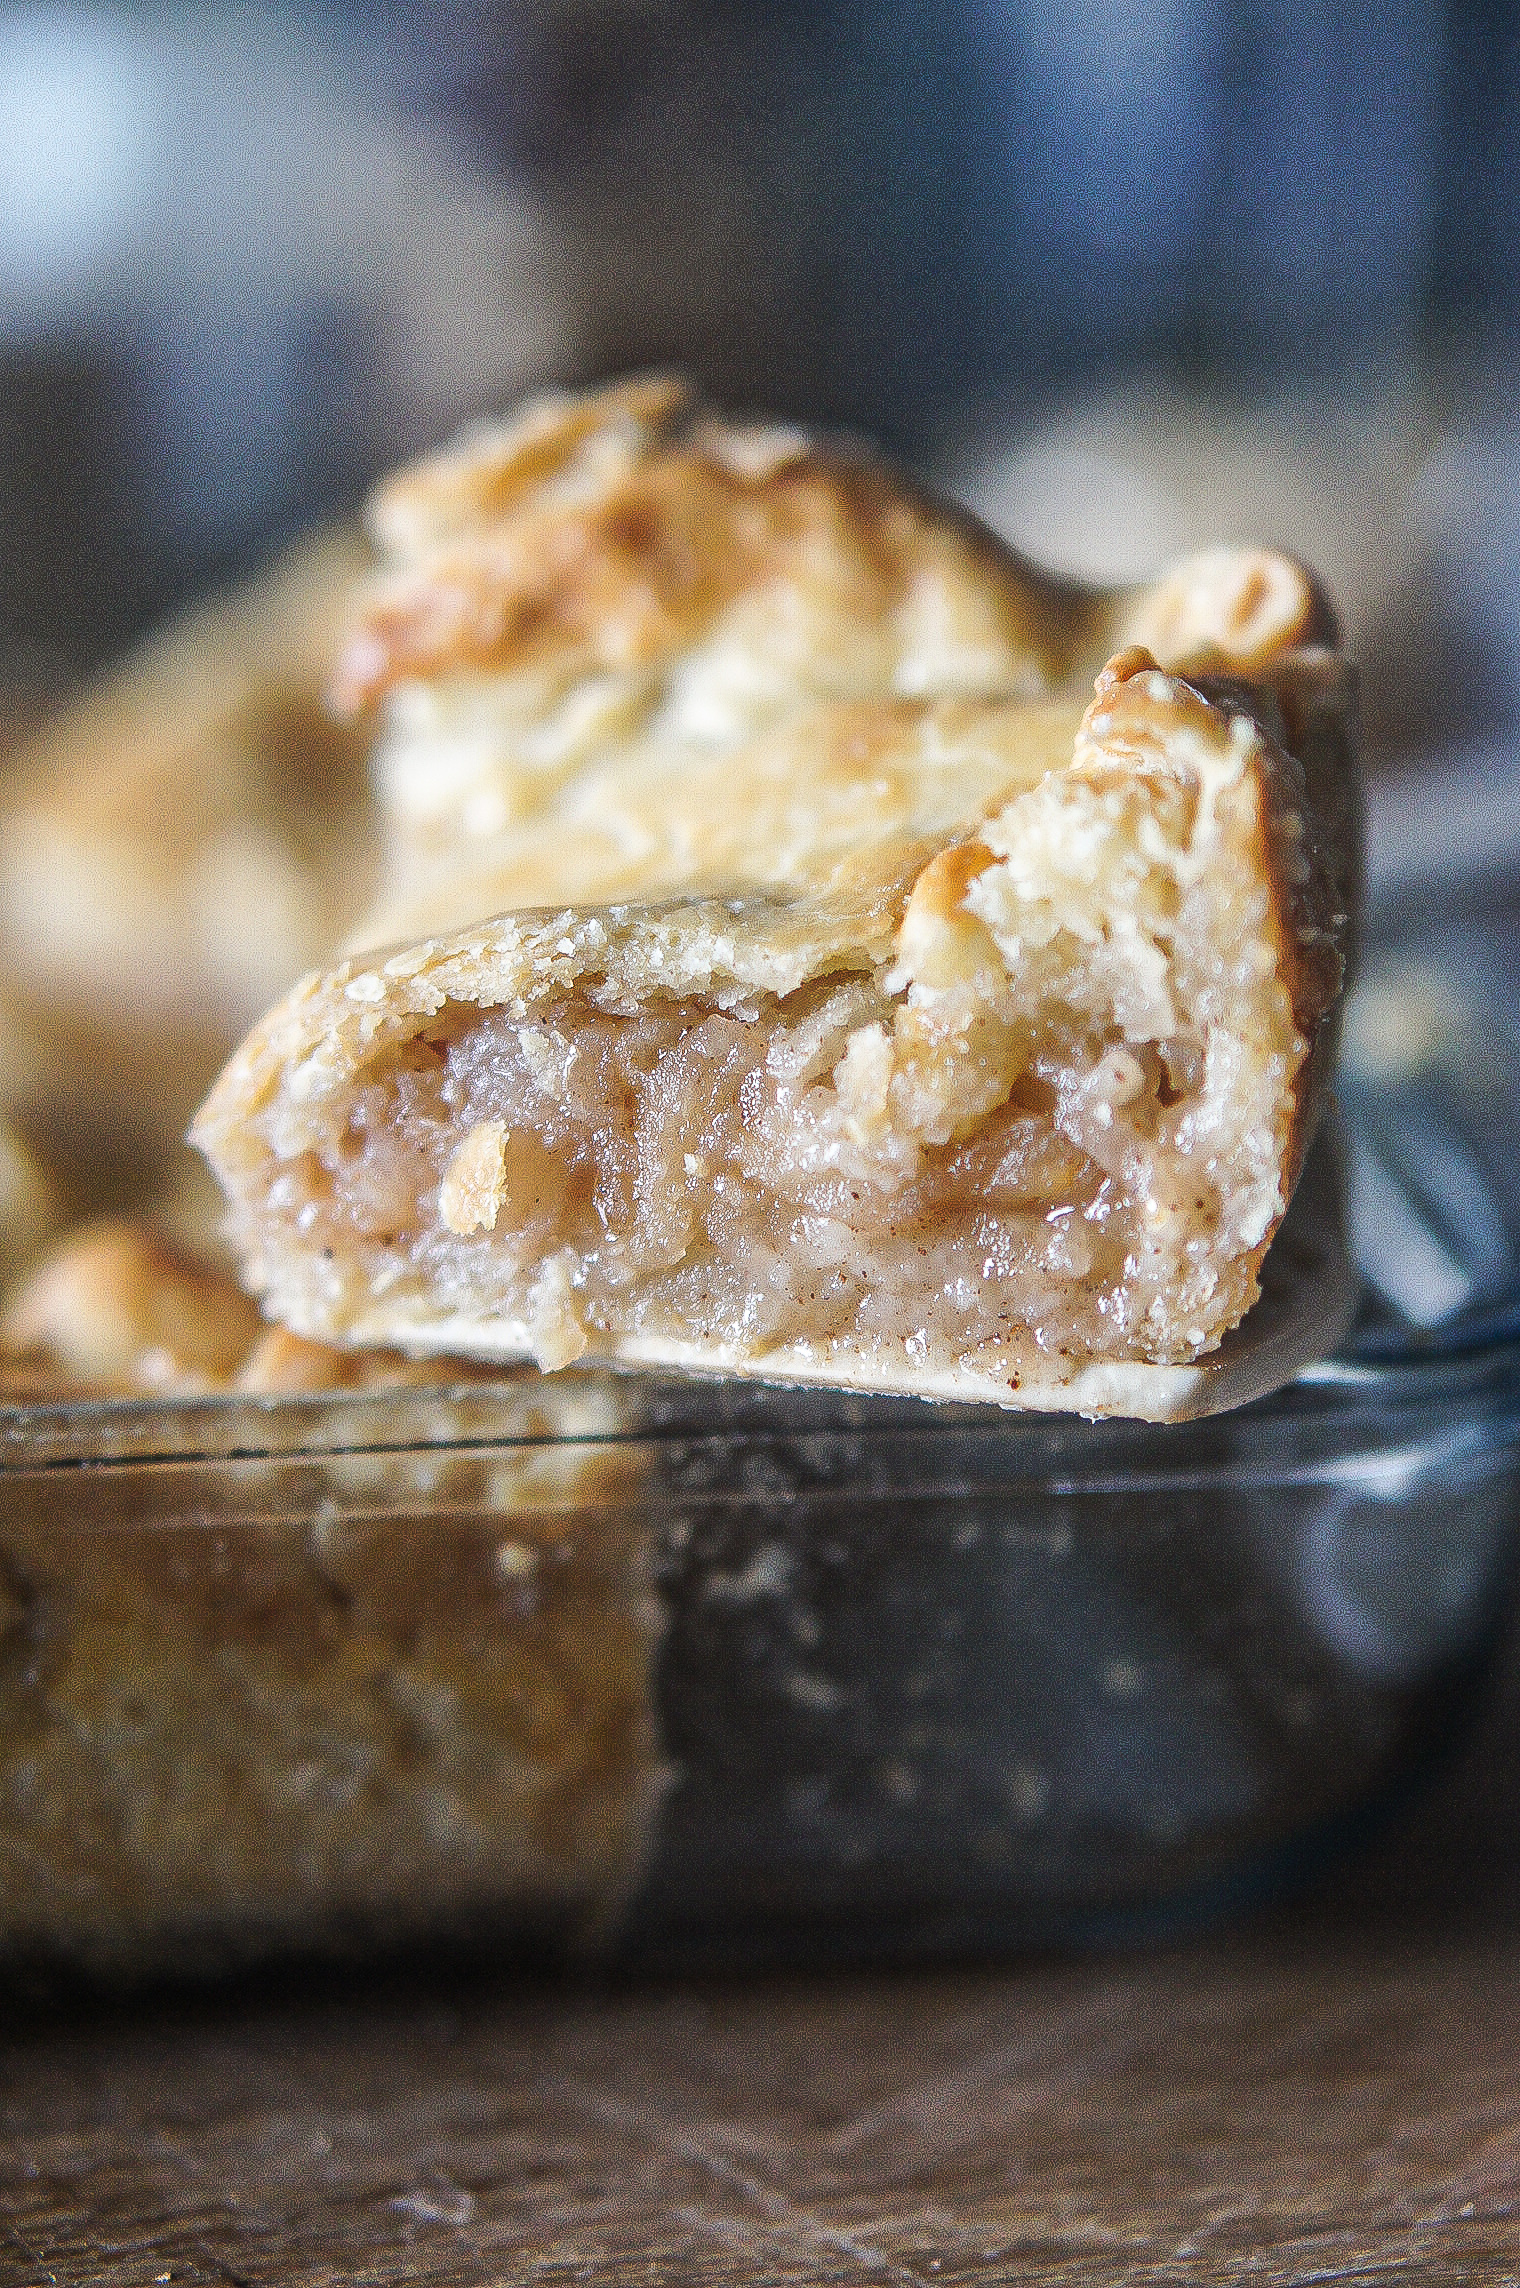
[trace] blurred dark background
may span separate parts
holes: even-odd
[[[353,507],[378,468],[539,382],[675,360],[725,400],[861,427],[944,472],[1021,542],[1073,570],[1139,572],[1172,548],[1244,530],[1296,544],[1330,571],[1359,643],[1389,655],[1371,730],[1391,755],[1423,749],[1454,720],[1431,688],[1461,689],[1461,735],[1482,738],[1520,709],[1520,497],[1511,378],[1519,319],[1520,18],[1494,0],[1291,0],[977,0],[695,5],[693,0],[535,0],[253,8],[176,2],[132,9],[59,4],[0,9],[0,654],[12,684],[60,682],[113,651],[175,597],[250,564],[302,522]]]

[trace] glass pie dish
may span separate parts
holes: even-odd
[[[505,1957],[529,1947],[636,1962],[716,1963],[916,1954],[1140,1933],[1263,1894],[1404,1786],[1463,1710],[1503,1610],[1520,1473],[1520,1182],[1511,1163],[1520,1069],[1508,932],[1454,928],[1381,944],[1353,1006],[1344,1090],[1352,1227],[1366,1292],[1340,1353],[1239,1411],[1164,1427],[603,1374],[303,1398],[39,1404],[0,1409],[0,1963],[9,1977],[213,1974],[279,1955],[353,1957],[438,1942]]]

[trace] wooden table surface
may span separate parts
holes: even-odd
[[[494,1984],[452,1973],[297,1991],[270,1981],[238,1993],[11,2024],[0,2037],[0,2283],[393,2283],[1060,2282],[1520,2282],[1520,1653],[1511,1653],[1473,1740],[1431,1796],[1310,1899],[1236,1932],[1163,1953],[913,1974],[583,1988]]]

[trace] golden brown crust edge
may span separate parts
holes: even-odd
[[[911,610],[917,585],[939,582],[969,616],[944,658],[927,667],[909,648],[898,689],[976,692],[1054,690],[1093,675],[1110,653],[1139,642],[1171,671],[1252,673],[1287,649],[1337,640],[1333,612],[1322,590],[1298,561],[1271,548],[1205,550],[1143,586],[1095,592],[1056,579],[1016,553],[967,509],[937,498],[855,440],[819,440],[790,425],[721,421],[677,377],[655,375],[580,394],[552,393],[401,472],[376,491],[369,520],[386,565],[364,591],[333,681],[339,708],[357,712],[405,684],[467,670],[513,674],[574,660],[584,670],[626,671],[674,659],[740,597],[768,586],[825,583],[859,625]]]

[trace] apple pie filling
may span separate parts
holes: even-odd
[[[362,1315],[364,1292],[398,1307],[415,1288],[434,1327],[456,1315],[499,1330],[500,1348],[561,1365],[615,1329],[675,1350],[690,1342],[813,1359],[892,1348],[930,1367],[992,1350],[1016,1376],[1019,1357],[1194,1356],[1206,1337],[1187,1323],[1186,1291],[1216,1324],[1215,1182],[1179,1140],[1204,1062],[1194,1040],[1130,1043],[1057,1004],[1031,1025],[990,1018],[961,1028],[958,1100],[938,1091],[938,1138],[925,1137],[901,1080],[904,1004],[867,979],[846,976],[725,1010],[674,1002],[604,1015],[577,998],[522,1019],[503,1010],[455,1009],[379,1067],[354,1095],[342,1135],[287,1166],[267,1203],[348,1291],[325,1302]]]

